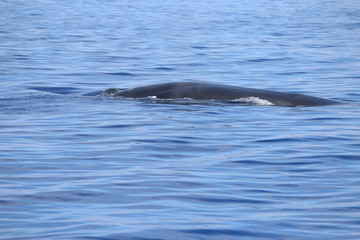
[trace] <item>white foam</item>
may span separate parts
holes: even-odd
[[[145,98],[150,99],[157,99],[157,96],[148,96]]]
[[[103,96],[109,97],[111,98],[116,97],[116,95],[118,91],[109,91],[105,90],[103,91],[98,95]]]
[[[244,98],[240,98],[232,100],[233,102],[237,102],[250,103],[256,105],[262,105],[264,106],[275,105],[269,101],[256,97],[246,97]]]

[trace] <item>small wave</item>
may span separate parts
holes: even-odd
[[[135,74],[124,72],[111,72],[109,73],[104,73],[108,75],[125,76],[132,77],[138,76]]]
[[[235,102],[248,103],[256,105],[265,105],[263,106],[275,105],[269,101],[256,97],[246,97],[244,98],[240,98],[232,100],[231,101],[231,102]]]
[[[167,71],[174,71],[175,69],[174,68],[164,67],[156,67],[158,68],[154,68],[154,70]]]

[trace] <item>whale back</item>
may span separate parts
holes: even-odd
[[[336,101],[310,96],[302,94],[290,93],[249,88],[240,87],[220,84],[197,82],[174,82],[172,83],[157,84],[134,88],[126,90],[120,89],[108,89],[102,92],[101,95],[114,96],[119,96],[129,98],[138,98],[155,97],[159,99],[179,99],[188,98],[196,100],[236,100],[250,98],[256,98],[270,102],[271,105],[284,106],[318,106],[338,103]]]

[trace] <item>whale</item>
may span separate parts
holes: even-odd
[[[101,91],[96,95],[111,97],[117,97],[137,99],[149,98],[164,99],[182,99],[205,100],[216,100],[235,101],[248,103],[255,102],[252,100],[257,100],[268,103],[265,105],[286,106],[290,107],[303,106],[320,106],[336,104],[339,102],[333,100],[310,96],[305,94],[282,92],[278,91],[266,90],[236,86],[204,82],[171,82],[169,83],[155,84],[128,89],[118,88],[112,88]]]

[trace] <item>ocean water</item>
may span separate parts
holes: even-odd
[[[360,239],[360,3],[356,0],[272,0],[224,0],[220,1],[200,0],[87,0],[46,0],[18,1],[0,0],[0,239],[161,240],[303,239]],[[300,93],[340,101],[344,104],[316,107],[286,107],[251,105],[211,101],[201,102],[182,101],[160,102],[153,99],[138,100],[87,96],[86,93],[115,87],[126,88],[175,81],[204,81],[231,85]]]

